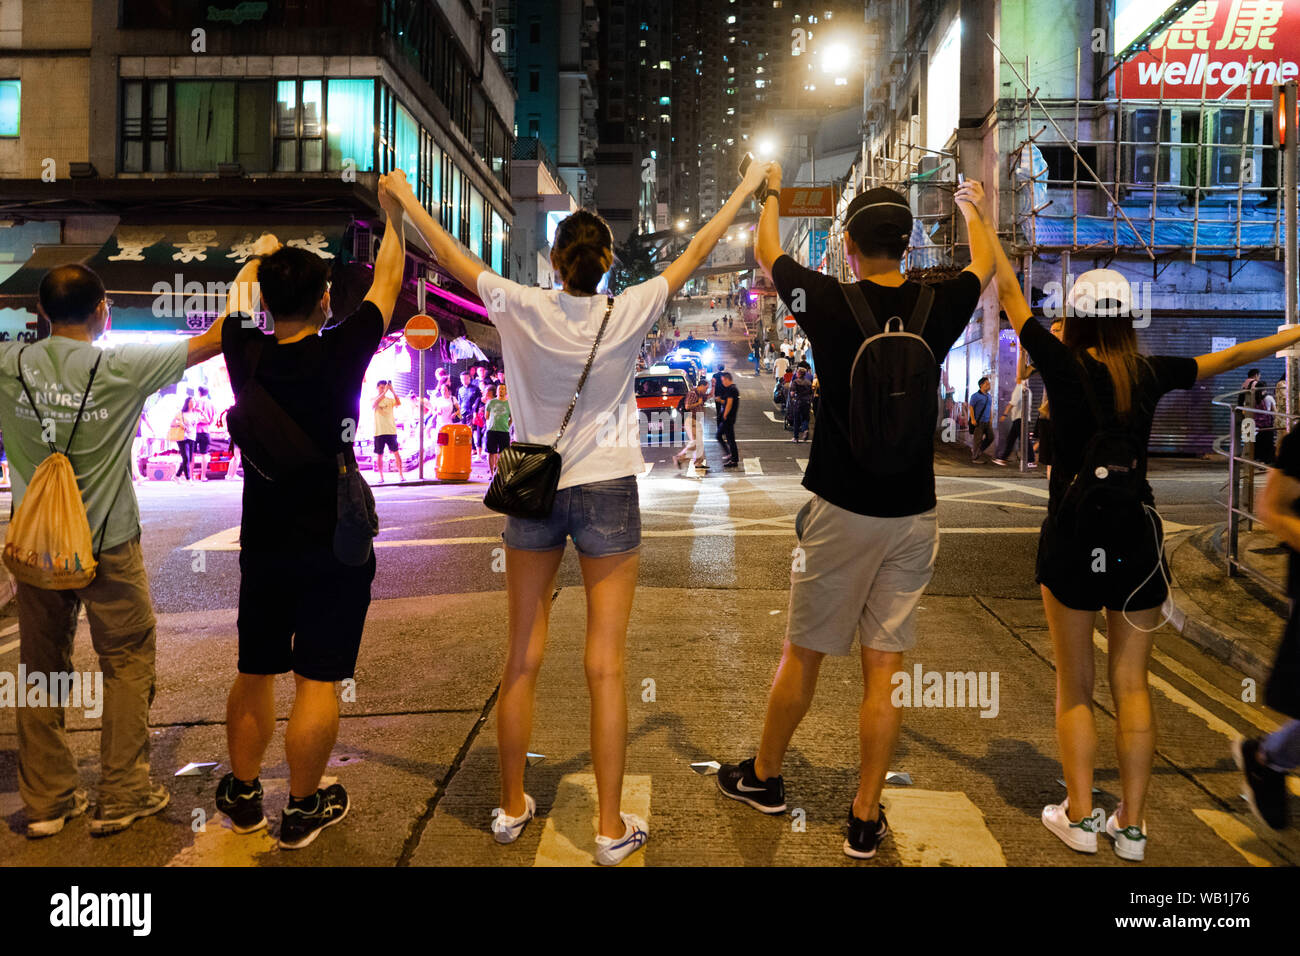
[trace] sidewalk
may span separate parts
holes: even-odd
[[[1191,643],[1257,681],[1264,681],[1272,667],[1287,619],[1287,600],[1279,593],[1243,575],[1228,577],[1224,547],[1225,524],[1216,525],[1167,537],[1166,546],[1171,575],[1172,625]],[[1240,558],[1275,581],[1285,581],[1287,552],[1273,536],[1261,530],[1246,533],[1243,529],[1239,541]]]

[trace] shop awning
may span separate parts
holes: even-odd
[[[102,246],[39,247],[30,259],[0,286],[0,309],[28,310],[34,316],[38,282],[52,266],[80,261],[98,273],[114,303],[113,328],[136,330],[201,330],[220,308],[227,287],[251,253],[253,244],[263,231],[271,231],[286,245],[302,248],[332,261],[340,256],[347,224],[327,225],[228,225],[121,223]]]

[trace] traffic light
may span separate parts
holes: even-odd
[[[1297,136],[1296,128],[1300,123],[1300,112],[1297,108],[1296,83],[1274,85],[1275,144],[1279,149],[1288,146],[1288,136]]]

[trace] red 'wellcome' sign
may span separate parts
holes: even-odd
[[[1238,99],[1253,99],[1272,99],[1272,85],[1300,77],[1300,0],[1201,0],[1165,31],[1152,39],[1149,50],[1137,54],[1122,66],[1120,91],[1125,99],[1147,99],[1162,96],[1167,99],[1198,99],[1202,97]]]

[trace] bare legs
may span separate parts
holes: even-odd
[[[627,721],[624,663],[626,633],[640,559],[635,552],[601,558],[580,558],[587,600],[587,638],[584,664],[591,698],[591,745],[600,809],[599,834],[619,838],[626,832],[619,812],[626,747]],[[546,642],[554,579],[563,555],[563,548],[540,553],[507,548],[506,570],[509,611],[509,643],[499,699],[498,740],[502,779],[502,808],[508,816],[521,816],[525,810],[523,777],[528,743],[531,733],[536,683]]]
[[[1092,710],[1094,675],[1093,631],[1096,612],[1069,609],[1060,603],[1044,585],[1042,594],[1057,665],[1056,723],[1064,776],[1069,796],[1069,818],[1076,823],[1092,811],[1091,793],[1098,740]],[[1109,677],[1117,714],[1116,745],[1123,800],[1120,826],[1141,825],[1155,745],[1155,721],[1146,679],[1153,636],[1136,628],[1152,629],[1160,621],[1160,608],[1127,613],[1135,628],[1117,611],[1107,611],[1108,661]]]
[[[338,733],[338,702],[334,683],[311,680],[295,675],[296,695],[286,731],[286,753],[290,768],[290,795],[296,798],[309,797],[317,791]],[[228,696],[226,716],[228,745],[234,777],[243,781],[252,781],[260,775],[261,763],[274,731],[274,675],[239,674]]]

